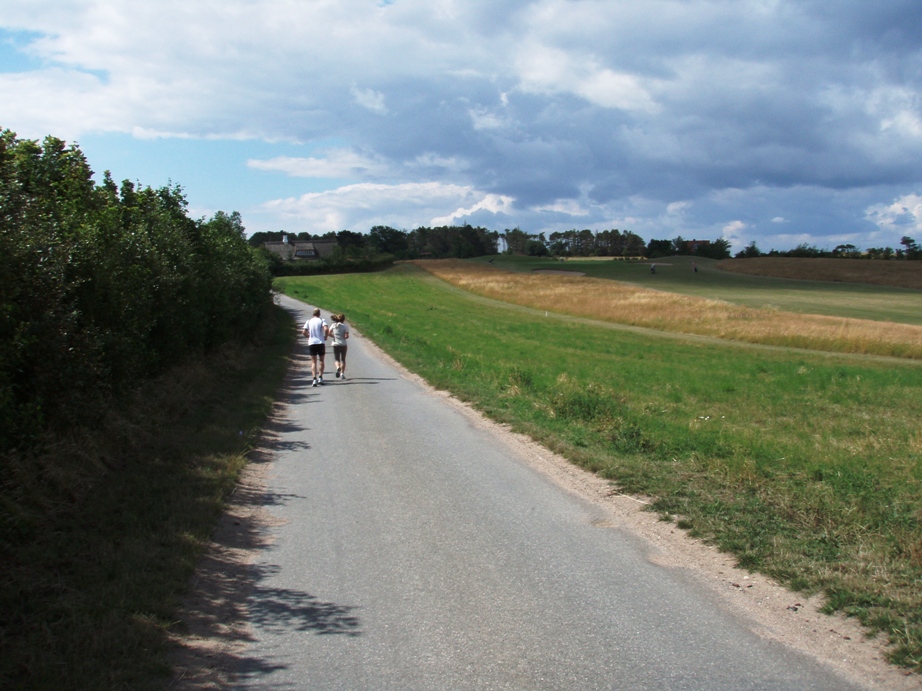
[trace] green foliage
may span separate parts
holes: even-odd
[[[48,136],[41,145],[3,130],[0,141],[0,451],[28,447],[50,426],[63,428],[91,422],[108,398],[188,357],[206,353],[222,343],[251,334],[270,302],[270,277],[264,257],[246,244],[239,215],[220,212],[210,221],[194,221],[187,216],[187,204],[180,187],[138,188],[126,180],[119,189],[107,174],[98,187],[92,180],[93,173],[80,149]]]
[[[394,259],[393,255],[369,254],[349,257],[340,251],[331,256],[317,261],[283,261],[276,259],[271,262],[270,269],[274,276],[304,276],[346,273],[362,273],[382,270],[393,265]]]
[[[588,229],[578,230],[574,229],[550,234],[549,241],[545,242],[543,234],[528,237],[547,245],[550,253],[559,256],[587,257],[592,256],[643,256],[646,250],[642,239],[631,231],[621,231],[617,229],[594,231]],[[512,245],[508,238],[511,231],[507,231],[507,240],[512,251],[519,253],[526,253]],[[533,256],[542,256],[537,252],[526,252]]]

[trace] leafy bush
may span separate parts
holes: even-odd
[[[29,449],[49,425],[59,429],[92,422],[112,394],[123,392],[170,366],[252,333],[270,303],[271,279],[265,257],[247,245],[239,215],[220,212],[209,221],[189,219],[181,187],[173,184],[159,189],[139,188],[126,180],[119,189],[107,172],[101,185],[93,183],[93,173],[80,149],[50,136],[40,143],[19,138],[8,130],[0,131],[0,451]]]

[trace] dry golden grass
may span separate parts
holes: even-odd
[[[424,260],[413,263],[431,274],[455,286],[482,296],[528,307],[618,323],[666,331],[700,335],[751,343],[803,348],[823,351],[922,359],[922,327],[865,320],[801,314],[739,306],[725,302],[653,290],[614,281],[577,276],[513,273],[486,265],[454,260]]]

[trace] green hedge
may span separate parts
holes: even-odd
[[[336,257],[314,261],[275,261],[271,269],[274,276],[296,276],[370,272],[386,269],[394,264],[394,255],[384,254],[382,255],[351,257]]]
[[[247,245],[239,214],[218,213],[209,221],[190,219],[182,189],[175,184],[158,189],[137,187],[127,180],[117,187],[107,172],[98,186],[81,150],[51,136],[40,142],[18,139],[13,132],[0,131],[0,451],[29,449],[50,425],[58,429],[90,423],[112,397],[192,356],[207,353],[222,343],[251,335],[270,304],[271,275],[265,257]]]

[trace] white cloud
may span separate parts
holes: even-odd
[[[490,130],[502,128],[506,124],[503,116],[485,108],[478,108],[476,109],[470,109],[468,112],[475,130]]]
[[[353,87],[351,92],[356,102],[364,108],[381,115],[386,115],[388,110],[385,104],[385,98],[383,93],[370,89],[360,89]]]
[[[571,216],[582,217],[588,216],[590,212],[578,200],[572,199],[559,199],[550,204],[534,206],[531,210],[538,213],[549,212]]]
[[[432,226],[450,225],[463,220],[479,211],[485,211],[491,214],[509,214],[513,209],[514,199],[508,196],[493,194],[487,194],[473,204],[467,207],[458,208],[446,215],[434,218],[430,221]],[[478,195],[472,191],[472,195]]]
[[[890,231],[901,236],[909,234],[922,232],[922,195],[916,194],[908,194],[897,199],[889,205],[883,204],[873,205],[866,210],[866,218],[883,230]]]
[[[667,204],[667,214],[672,215],[677,215],[681,214],[692,206],[691,202],[685,201],[678,201]]]
[[[305,194],[299,197],[269,201],[263,205],[262,211],[285,220],[289,227],[295,226],[316,233],[349,229],[365,230],[374,225],[386,225],[408,229],[422,225],[435,226],[453,223],[479,211],[502,213],[510,210],[513,200],[503,196],[484,193],[467,186],[427,182],[391,185],[375,183],[363,183],[345,186],[323,192]]]
[[[631,111],[656,112],[658,106],[646,88],[636,76],[604,66],[594,58],[539,44],[524,45],[516,61],[521,90],[527,93],[548,94],[570,93],[604,108]]]
[[[282,172],[292,177],[348,179],[378,177],[385,175],[390,171],[386,163],[374,158],[361,155],[349,150],[341,149],[334,149],[326,152],[324,157],[297,158],[282,156],[267,160],[250,159],[247,163],[249,167],[257,170]]]
[[[739,220],[734,220],[724,225],[721,230],[720,237],[730,242],[732,248],[738,248],[744,245],[745,232],[747,231],[749,226],[745,223]]]

